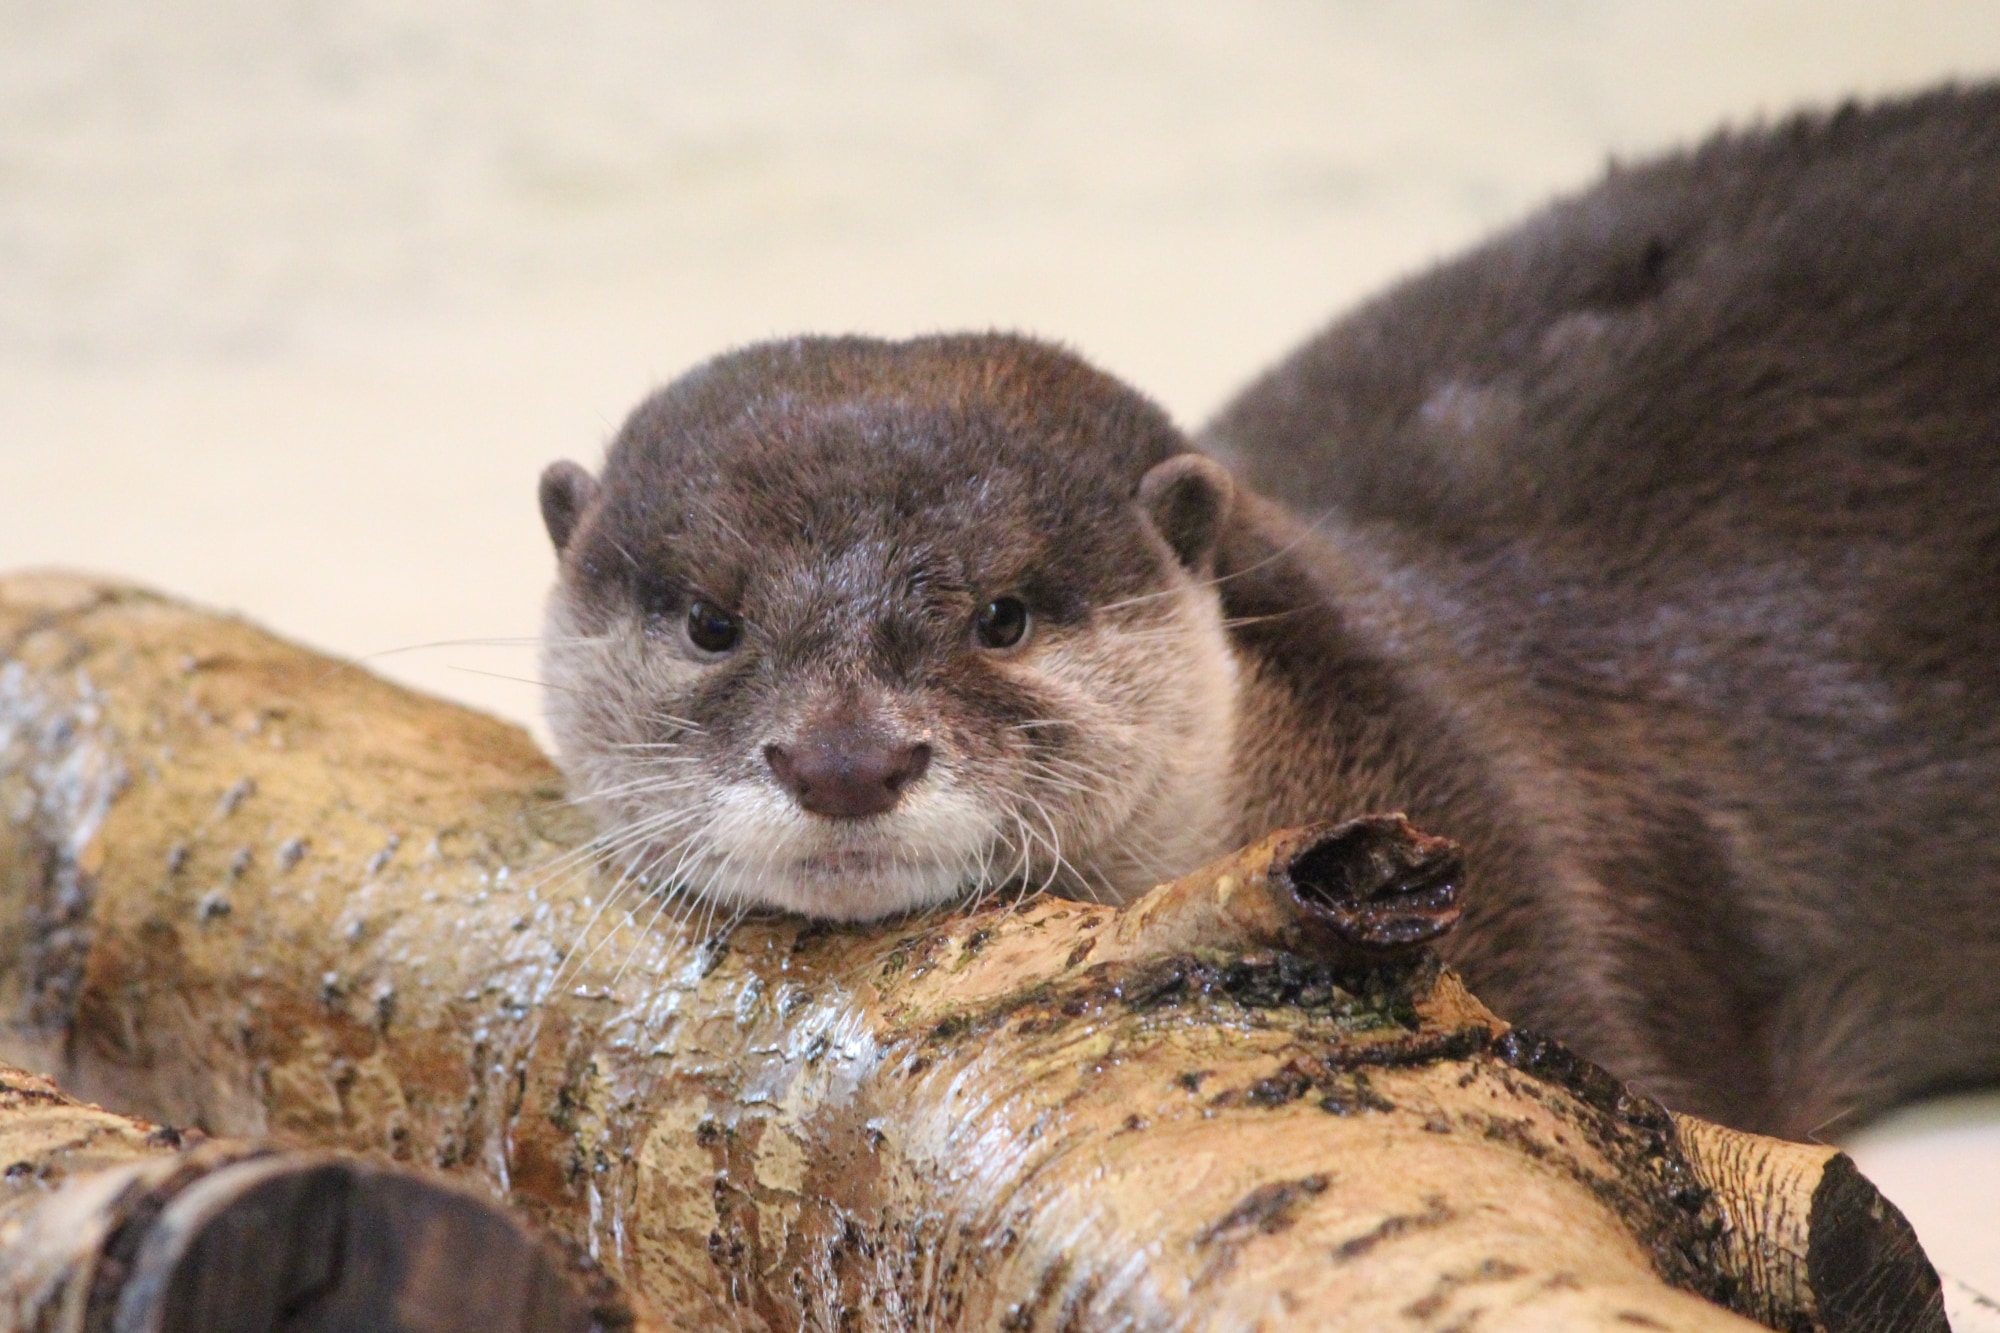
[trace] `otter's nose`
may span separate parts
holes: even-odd
[[[879,736],[846,727],[811,732],[790,748],[773,743],[766,746],[763,755],[779,782],[789,790],[803,809],[815,814],[836,818],[858,818],[884,813],[898,804],[904,790],[927,770],[932,755],[929,744],[882,740]]]

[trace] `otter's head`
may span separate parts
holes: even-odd
[[[682,885],[726,905],[772,906],[835,919],[870,919],[1014,881],[1095,896],[1126,896],[1217,852],[1231,821],[1229,772],[1236,682],[1210,569],[1233,494],[1226,472],[1196,453],[1152,404],[1062,351],[1023,339],[987,335],[882,341],[818,338],[761,345],[710,361],[641,404],[622,429],[597,480],[575,463],[556,463],[542,477],[541,510],[561,561],[544,645],[548,716],[573,788],[596,812],[606,852],[645,883]]]

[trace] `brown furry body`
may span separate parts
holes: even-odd
[[[1222,584],[1231,615],[1315,602],[1319,609],[1238,632],[1258,662],[1262,752],[1244,758],[1267,777],[1247,825],[1282,824],[1323,809],[1392,805],[1469,844],[1472,912],[1450,947],[1480,993],[1516,1020],[1548,1027],[1680,1105],[1743,1125],[1803,1134],[1847,1110],[1872,1110],[1921,1089],[2000,1076],[2000,90],[1984,89],[1805,119],[1628,171],[1337,323],[1241,396],[1199,438],[1249,483],[1322,520],[1311,554],[1260,569],[1261,539],[1247,536],[1223,564],[1253,572]]]
[[[2000,93],[1947,94],[1738,137],[1610,180],[1333,326],[1228,408],[1198,442],[1287,509],[1236,488],[1142,399],[1053,349],[1019,339],[805,340],[735,353],[667,388],[627,423],[598,484],[570,464],[550,470],[543,505],[564,564],[549,635],[550,710],[565,764],[638,874],[674,876],[715,899],[859,918],[1017,879],[1120,895],[1281,824],[1390,808],[1468,844],[1470,912],[1447,949],[1481,995],[1512,1019],[1552,1031],[1673,1103],[1740,1125],[1798,1133],[1926,1088],[2000,1076],[2000,218]],[[835,737],[828,762],[921,751],[879,814],[827,819],[786,795],[799,738]],[[739,617],[742,635],[721,655],[695,651],[679,625],[701,597]],[[1001,650],[973,638],[981,607],[1004,595],[1032,610],[1034,633]]]

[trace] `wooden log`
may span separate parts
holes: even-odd
[[[367,1328],[415,1333],[573,1333],[633,1326],[629,1312],[600,1278],[592,1300],[561,1258],[488,1201],[438,1180],[328,1152],[286,1151],[248,1142],[184,1141],[180,1133],[75,1101],[38,1075],[0,1065],[0,1329],[8,1333],[246,1333]]]
[[[0,580],[0,1004],[14,1053],[119,1104],[233,1133],[278,1132],[467,1172],[599,1255],[663,1312],[692,1327],[1241,1328],[1721,1329],[1751,1326],[1718,1301],[1783,1328],[1861,1328],[1811,1283],[1769,1283],[1745,1228],[1788,1228],[1773,1244],[1810,1252],[1819,1209],[1766,1210],[1713,1195],[1754,1177],[1686,1147],[1686,1128],[1559,1047],[1507,1029],[1418,946],[1454,917],[1450,848],[1387,818],[1293,834],[1159,890],[1122,911],[1044,899],[857,929],[771,918],[722,928],[599,881],[573,852],[589,834],[545,760],[517,729],[399,689],[235,623],[145,594],[69,578]],[[1942,1328],[1934,1280],[1901,1219],[1855,1175],[1843,1279],[1897,1284],[1913,1329]],[[1755,1161],[1764,1142],[1712,1131]]]

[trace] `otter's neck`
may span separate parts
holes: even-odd
[[[1422,607],[1394,593],[1380,569],[1350,557],[1341,541],[1312,532],[1271,503],[1245,495],[1218,558],[1218,588],[1239,665],[1238,779],[1243,796],[1240,833],[1250,838],[1284,825],[1398,809],[1442,833],[1441,819],[1464,814],[1470,792],[1482,786],[1475,758],[1431,679],[1447,636]]]
[[[1392,536],[1337,532],[1323,537],[1259,496],[1243,495],[1219,557],[1219,588],[1239,666],[1236,788],[1240,794],[1239,843],[1285,826],[1401,810],[1421,827],[1462,843],[1468,864],[1467,923],[1444,942],[1443,952],[1482,985],[1486,999],[1512,1004],[1516,1013],[1540,1015],[1558,1003],[1546,977],[1566,934],[1547,887],[1561,877],[1539,824],[1516,793],[1516,769],[1535,747],[1504,683],[1486,679],[1459,651],[1471,627],[1455,622],[1448,577],[1396,557]]]

